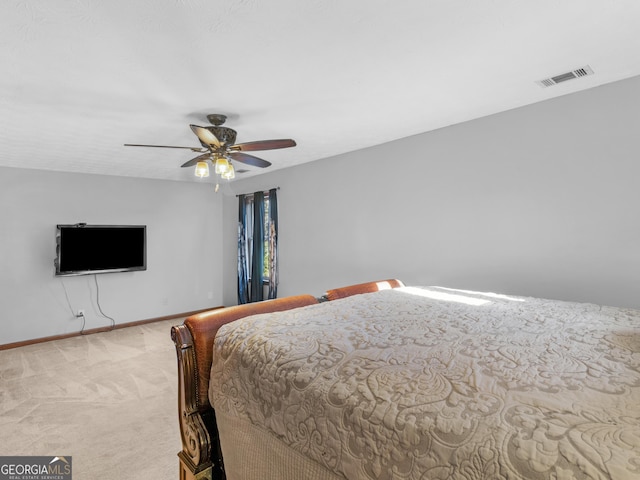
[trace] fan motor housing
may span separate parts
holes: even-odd
[[[235,144],[237,132],[231,128],[219,126],[209,126],[205,127],[202,127],[209,131],[224,145],[231,145]]]

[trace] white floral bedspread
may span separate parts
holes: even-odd
[[[277,314],[256,315],[224,326],[216,337],[209,397],[215,409],[249,421],[267,430],[294,449],[348,479],[640,479],[640,311],[635,310],[447,289],[407,287],[350,297]]]

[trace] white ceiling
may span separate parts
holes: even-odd
[[[63,171],[193,181],[193,170],[178,167],[197,154],[184,150],[123,147],[124,143],[200,146],[188,124],[207,125],[207,113],[226,113],[228,126],[238,131],[238,142],[280,138],[295,138],[298,147],[253,153],[274,163],[269,169],[250,168],[240,178],[352,151],[633,76],[640,75],[640,1],[631,0],[169,0],[1,0],[0,13],[0,165]],[[595,74],[543,89],[535,81],[586,66],[591,66]]]

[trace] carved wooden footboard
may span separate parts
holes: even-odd
[[[179,480],[210,480],[225,479],[224,466],[221,453],[214,411],[208,400],[209,378],[213,355],[213,346],[215,335],[221,326],[232,321],[254,314],[276,312],[318,303],[317,299],[310,295],[295,296],[219,309],[193,315],[187,318],[182,325],[172,327],[171,333],[176,349],[178,364],[178,411],[182,445],[182,449],[178,454],[180,466]]]
[[[339,299],[358,294],[370,293],[388,289],[404,287],[404,283],[398,279],[389,279],[385,280],[373,281],[346,286],[328,290],[323,297],[325,299],[330,301]]]
[[[189,330],[185,325],[172,326],[171,335],[176,347],[178,363],[178,400],[179,420],[182,445],[182,450],[178,454],[180,461],[180,480],[224,478],[215,422],[213,410],[201,412],[198,408],[197,393],[196,357],[193,339]],[[212,456],[212,447],[214,452]]]

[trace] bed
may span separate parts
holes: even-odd
[[[395,280],[363,284],[329,292],[317,299],[309,294],[301,303],[282,298],[278,309],[273,304],[249,307],[255,311],[237,312],[233,321],[218,322],[211,342],[209,371],[196,376],[202,398],[206,381],[206,409],[192,408],[203,421],[211,451],[194,460],[193,447],[198,441],[184,434],[180,478],[279,479],[544,479],[640,479],[640,312],[636,310],[434,287],[412,287]],[[181,399],[181,423],[186,415]]]

